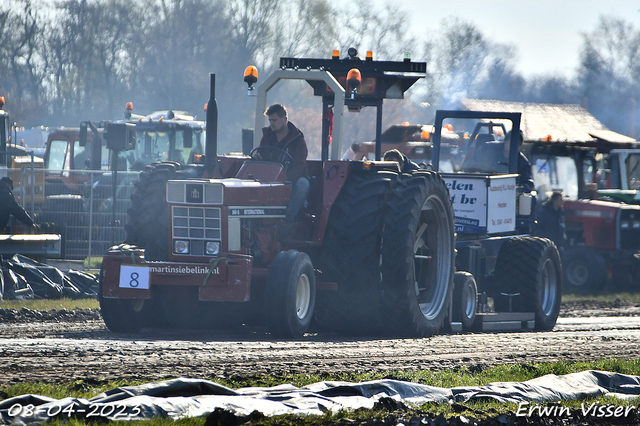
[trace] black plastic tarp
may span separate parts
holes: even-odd
[[[56,267],[41,263],[22,255],[16,254],[11,258],[2,260],[2,271],[0,285],[0,299],[31,299],[35,298],[52,299],[57,299],[65,297],[74,299],[85,298],[97,298],[98,281],[96,277],[82,271],[69,270],[64,273]]]
[[[233,416],[244,417],[258,414],[268,416],[288,414],[297,415],[322,415],[326,413],[361,408],[372,408],[377,401],[389,398],[407,405],[434,403],[465,402],[488,399],[504,402],[523,403],[543,403],[576,400],[607,395],[630,399],[640,395],[640,377],[604,371],[586,371],[561,376],[547,375],[524,382],[502,382],[479,386],[444,388],[387,379],[356,383],[325,381],[302,387],[283,385],[268,388],[254,387],[233,390],[206,380],[182,378],[137,386],[116,388],[89,399],[65,398],[60,400],[34,395],[17,396],[0,402],[0,424],[32,424],[71,417],[88,419],[139,420],[161,417],[176,420],[184,418],[207,416],[217,410],[223,410]]]

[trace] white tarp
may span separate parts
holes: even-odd
[[[137,386],[117,388],[96,396],[90,399],[66,398],[60,400],[34,395],[17,396],[0,402],[0,424],[32,424],[71,417],[88,419],[143,420],[158,416],[174,419],[205,416],[217,409],[223,409],[237,416],[248,416],[257,411],[266,417],[285,414],[305,415],[373,407],[376,402],[384,398],[389,398],[407,404],[462,402],[485,399],[492,399],[502,402],[512,402],[545,403],[610,395],[625,398],[632,398],[640,395],[640,377],[601,371],[586,371],[560,376],[548,375],[524,382],[499,382],[481,386],[459,387],[450,389],[394,380],[379,380],[357,383],[325,381],[301,387],[282,385],[268,388],[254,387],[233,390],[206,380],[181,378]]]

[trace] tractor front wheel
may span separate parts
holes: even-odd
[[[150,305],[148,300],[142,299],[108,299],[103,297],[102,290],[103,270],[100,274],[98,295],[101,315],[105,324],[110,331],[117,333],[134,333],[139,331],[148,324],[150,316]]]
[[[315,305],[316,289],[315,277],[312,262],[307,254],[293,250],[279,252],[270,266],[267,279],[266,294],[266,305],[269,329],[274,336],[286,338],[300,338],[308,329],[312,319]]]
[[[477,310],[477,287],[475,279],[471,273],[461,271],[454,274],[454,287],[452,311],[452,321],[462,323],[463,331],[473,331]]]

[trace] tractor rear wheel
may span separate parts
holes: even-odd
[[[277,254],[270,266],[267,279],[266,292],[266,305],[269,329],[274,336],[286,338],[300,338],[308,330],[314,312],[316,289],[314,270],[309,256],[305,253],[294,250],[287,250]]]
[[[512,298],[512,312],[535,312],[535,329],[540,330],[550,330],[555,326],[560,308],[562,288],[562,267],[558,250],[553,242],[549,239],[536,237],[513,237],[504,242],[499,251],[495,269],[496,293],[494,299],[496,310],[504,312],[509,310],[509,299],[501,294],[520,294]]]
[[[336,282],[337,292],[323,292],[319,296],[316,322],[320,328],[328,328],[341,333],[352,334],[374,334],[379,332],[380,278],[380,249],[384,211],[393,183],[398,177],[396,172],[360,173],[352,171],[332,207],[323,243],[321,268],[323,281]]]
[[[442,178],[436,172],[423,172],[409,176],[404,176],[392,193],[385,218],[381,255],[381,268],[385,323],[390,335],[427,336],[437,333],[442,327],[452,300],[453,285],[455,240],[453,210],[448,191]]]
[[[169,249],[169,219],[165,191],[165,186],[167,181],[176,177],[176,173],[180,170],[180,164],[173,162],[159,162],[146,166],[145,171],[141,172],[139,180],[134,183],[134,190],[131,196],[130,205],[127,212],[127,218],[125,242],[145,249],[145,260],[168,261]]]

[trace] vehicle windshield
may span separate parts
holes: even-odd
[[[128,170],[143,170],[145,165],[151,164],[156,161],[175,161],[183,165],[193,161],[193,155],[200,154],[204,154],[205,131],[196,128],[192,132],[192,142],[191,147],[185,147],[185,128],[177,128],[160,131],[156,130],[136,129],[136,142],[135,149],[131,151],[124,151],[120,152],[120,158],[126,160],[126,166]]]
[[[73,146],[73,169],[78,170],[82,170],[89,169],[90,167],[91,150],[93,145],[89,142],[84,147],[80,145],[80,141],[74,141]],[[104,140],[101,149],[101,170],[109,170],[109,151]]]
[[[44,160],[44,168],[51,170],[65,170],[65,164],[68,164],[69,162],[67,158],[68,150],[68,140],[51,140],[49,145],[49,149],[47,154]]]
[[[438,169],[443,172],[493,174],[505,174],[509,172],[510,141],[505,139],[512,126],[510,121],[498,122],[480,122],[474,119],[453,119],[444,121],[441,133],[439,164]]]
[[[628,155],[626,159],[627,179],[629,189],[640,189],[640,153]]]
[[[575,162],[573,158],[553,155],[545,155],[543,156],[534,156],[530,161],[532,164],[535,186],[541,200],[546,199],[554,190],[558,190],[562,191],[565,197],[574,200],[578,198],[578,174]]]

